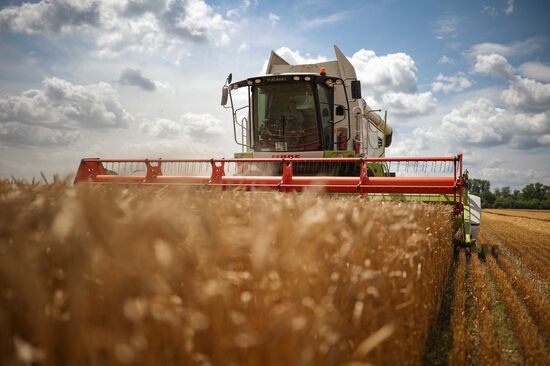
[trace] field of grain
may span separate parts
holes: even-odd
[[[550,251],[550,211],[512,210],[483,210],[481,236],[477,249],[461,251],[459,259],[453,268],[455,277],[455,290],[459,290],[451,305],[453,320],[456,313],[456,324],[449,330],[453,340],[448,364],[455,365],[469,364],[478,365],[550,365]],[[477,255],[484,245],[497,250],[487,250],[487,257]],[[466,288],[465,294],[459,293]]]
[[[425,360],[453,259],[451,206],[373,202],[357,197],[282,194],[199,192],[166,189],[72,186],[66,183],[38,184],[0,181],[0,364],[89,365],[133,364],[138,365],[419,365]],[[468,356],[462,350],[452,357],[458,362]],[[456,297],[462,305],[467,299]],[[470,272],[461,269],[460,277]]]
[[[354,196],[188,191],[173,188],[75,187],[60,181],[48,184],[0,181],[0,364],[89,365],[354,365],[550,365],[550,214],[544,211],[490,210],[483,211],[481,235],[476,247],[455,249],[452,242],[452,214],[449,206],[394,202],[373,202]]]

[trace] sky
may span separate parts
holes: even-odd
[[[387,149],[387,156],[434,156],[464,154],[465,166],[473,177],[491,180],[493,187],[511,186],[516,189],[534,181],[550,185],[550,26],[550,2],[521,0],[455,1],[436,0],[402,1],[382,0],[350,1],[306,0],[297,2],[256,0],[231,1],[175,0],[45,0],[28,2],[0,0],[0,176],[23,178],[73,174],[82,157],[147,157],[151,158],[228,157],[241,149],[233,142],[231,112],[220,106],[221,87],[230,71],[235,81],[263,73],[271,49],[291,63],[311,63],[335,59],[333,45],[337,45],[352,62],[362,83],[363,96],[371,108],[387,110],[389,123],[395,130],[392,146]]]

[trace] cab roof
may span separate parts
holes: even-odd
[[[316,73],[305,73],[302,72],[298,73],[279,73],[255,76],[229,84],[232,89],[237,89],[241,87],[259,85],[271,84],[287,82],[305,82],[343,84],[343,80],[338,77],[323,75]]]

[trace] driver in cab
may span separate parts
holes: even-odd
[[[274,119],[267,119],[261,127],[259,133],[260,139],[283,138],[288,132],[295,133],[303,128],[304,120],[304,116],[302,112],[298,110],[296,101],[291,99],[288,103],[286,109],[279,113],[280,118]]]
[[[289,100],[287,109],[283,114],[287,122],[294,122],[298,124],[298,125],[302,125],[304,121],[304,117],[302,113],[303,112],[298,111],[297,108],[297,104],[295,100]]]

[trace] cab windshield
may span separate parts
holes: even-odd
[[[264,151],[298,151],[321,150],[321,141],[316,109],[315,99],[311,84],[304,82],[295,82],[293,83],[278,83],[254,86],[252,90],[254,107],[253,114],[255,137],[255,150]]]

